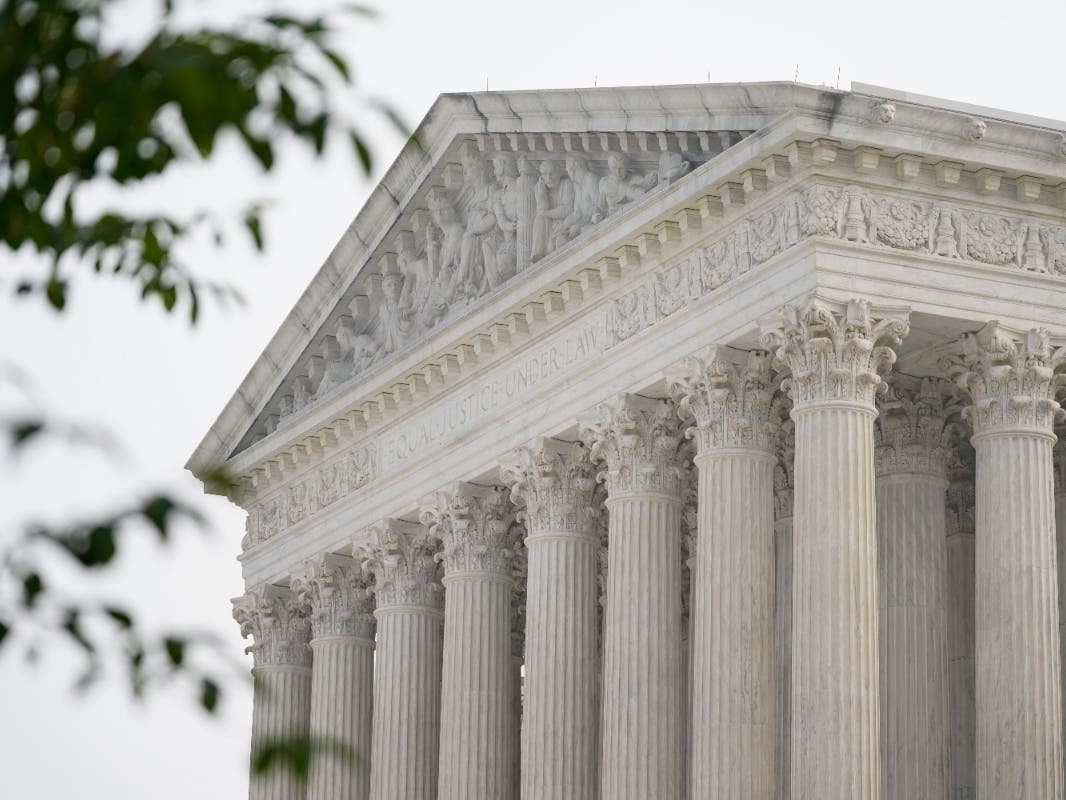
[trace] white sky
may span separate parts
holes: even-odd
[[[8,542],[20,519],[81,516],[128,499],[130,491],[163,486],[196,500],[216,529],[208,536],[184,529],[179,546],[165,552],[139,545],[106,580],[105,592],[133,603],[150,621],[217,632],[237,659],[244,645],[230,616],[229,598],[243,591],[236,556],[243,531],[243,513],[219,498],[199,498],[198,485],[181,468],[374,185],[359,175],[346,149],[336,146],[324,163],[314,163],[297,149],[284,152],[279,172],[266,183],[233,150],[223,151],[212,167],[188,169],[137,195],[137,201],[181,211],[207,204],[227,214],[258,195],[275,198],[267,224],[268,254],[258,257],[242,244],[196,252],[199,271],[238,286],[249,302],[243,311],[207,307],[197,330],[134,302],[131,287],[107,280],[77,285],[68,314],[56,319],[35,302],[17,301],[0,292],[0,362],[16,363],[34,379],[38,403],[56,415],[103,424],[119,436],[128,454],[117,466],[86,451],[46,448],[17,464],[0,463],[0,538]],[[847,88],[851,80],[1066,120],[1062,35],[1066,27],[1066,4],[1062,0],[954,3],[904,0],[874,6],[829,0],[818,3],[578,3],[555,0],[518,4],[470,0],[377,2],[382,19],[362,24],[345,49],[356,59],[361,90],[388,100],[414,125],[440,92],[516,89],[722,81],[792,80],[836,85]],[[81,698],[72,693],[76,654],[53,645],[34,667],[0,651],[0,797],[8,798],[243,797],[246,792],[246,763],[251,711],[248,687],[233,682],[222,720],[208,720],[196,709],[189,689],[177,687],[143,706],[129,702],[116,679]],[[402,142],[382,125],[369,123],[380,176]],[[2,254],[1,279],[28,262]],[[11,390],[0,387],[0,411],[17,402]],[[206,17],[217,13],[208,3],[192,3],[192,13]],[[127,2],[142,13],[155,3]],[[289,3],[291,9],[326,3]],[[356,99],[342,99],[360,114]]]

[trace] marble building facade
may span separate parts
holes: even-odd
[[[227,495],[248,512],[240,559],[248,591],[233,603],[257,676],[251,749],[295,734],[348,742],[360,757],[315,756],[306,785],[281,772],[251,778],[253,800],[519,800],[948,800],[1058,800],[1063,796],[1062,575],[1066,501],[1066,124],[862,85],[849,91],[773,83],[445,95],[437,101],[191,458],[188,468],[205,479],[221,466],[237,479]]]

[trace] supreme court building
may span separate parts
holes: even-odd
[[[791,82],[442,95],[343,236],[189,462],[204,479],[222,465],[238,480],[229,497],[248,512],[241,556],[247,593],[232,602],[257,675],[252,747],[297,734],[350,743],[359,758],[316,757],[306,786],[282,771],[251,778],[253,800],[1060,800],[1064,793],[1060,583],[1066,525],[1066,448],[1056,435],[1066,391],[1066,124],[858,84],[847,92]]]

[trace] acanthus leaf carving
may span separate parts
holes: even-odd
[[[311,668],[311,651],[309,645],[311,629],[308,617],[292,592],[285,588],[269,584],[263,584],[247,591],[243,596],[233,599],[233,616],[240,626],[242,638],[252,638],[253,642],[245,651],[252,654],[256,668],[283,666]]]
[[[506,488],[499,486],[484,486],[461,482],[448,490],[438,492],[423,502],[419,520],[428,528],[430,534],[442,542],[442,550],[438,557],[444,565],[445,578],[467,573],[487,573],[510,577],[511,558],[509,532],[515,515]]]
[[[623,393],[610,402],[602,404],[580,421],[582,436],[590,450],[590,456],[594,462],[605,462],[606,470],[600,473],[599,480],[606,482],[609,499],[635,493],[656,493],[680,498],[682,472],[679,451],[683,435],[683,426],[672,402]]]
[[[331,554],[322,554],[304,563],[301,570],[290,578],[290,589],[310,616],[313,639],[333,637],[353,637],[373,642],[375,626],[373,614],[373,604],[362,572],[354,563],[351,557]]]
[[[695,426],[691,432],[698,444],[700,455],[727,448],[747,448],[772,453],[776,437],[776,420],[772,412],[772,404],[776,388],[771,377],[771,356],[767,350],[754,350],[744,354],[725,347],[711,346],[700,353],[690,356],[667,373],[667,381],[683,419],[695,419]]]
[[[788,368],[791,374],[783,383],[797,410],[811,405],[828,402],[855,402],[873,409],[874,395],[885,387],[883,375],[888,373],[897,358],[891,345],[898,345],[909,330],[909,310],[889,309],[875,313],[868,301],[855,299],[842,303],[811,295],[803,305],[788,304],[777,314],[760,322],[763,344],[773,351],[778,366]]]
[[[901,474],[923,474],[945,479],[953,455],[955,442],[962,432],[958,423],[951,418],[956,410],[950,402],[950,384],[940,379],[932,378],[913,379],[906,376],[896,376],[889,381],[889,387],[878,403],[879,414],[875,421],[875,470],[878,475]]]
[[[595,536],[599,515],[593,503],[596,486],[596,473],[585,446],[579,442],[565,442],[540,436],[529,444],[514,451],[505,458],[501,466],[501,479],[510,490],[512,501],[521,509],[517,516],[528,528],[531,536],[541,533],[572,533]]]
[[[443,589],[440,579],[440,569],[437,557],[439,547],[436,541],[422,525],[400,520],[386,519],[373,526],[353,546],[353,555],[364,573],[373,577],[373,584],[369,591],[375,597],[377,612],[400,607],[416,607],[439,612],[443,606]]]
[[[1034,328],[1023,334],[1016,334],[996,322],[990,322],[977,332],[964,334],[961,340],[962,355],[947,359],[945,366],[967,405],[962,413],[972,426],[975,436],[996,431],[1024,429],[1052,436],[1054,425],[1066,417],[1056,397],[1066,382],[1066,346],[1053,348],[1048,330]]]

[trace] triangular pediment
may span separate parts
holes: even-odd
[[[358,382],[361,376],[447,326],[448,322],[621,212],[648,199],[786,112],[793,103],[791,84],[693,86],[442,95],[353,222],[190,462],[192,468],[219,462],[291,422],[306,409]]]

